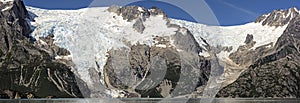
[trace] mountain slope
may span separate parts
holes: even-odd
[[[266,14],[263,15],[257,18],[256,23],[261,23],[263,25],[274,26],[278,27],[279,26],[283,26],[289,24],[292,19],[299,15],[299,10],[295,7],[293,7],[287,10],[274,10],[273,12]]]
[[[220,61],[220,63],[224,68],[224,73],[221,81],[222,87],[223,87],[235,81],[239,77],[240,73],[244,71],[260,57],[267,54],[266,53],[269,49],[274,48],[275,44],[284,31],[288,25],[278,26],[279,27],[274,26],[264,25],[261,23],[254,23],[254,22],[236,26],[228,26],[224,27],[220,26],[208,26],[184,21],[172,20],[172,22],[181,26],[188,28],[192,33],[200,45],[206,43],[203,43],[202,38],[208,43],[215,52]],[[211,57],[205,51],[199,54],[207,57]]]
[[[197,87],[206,83],[210,69],[208,60],[198,55],[202,49],[189,31],[185,28],[179,27],[178,25],[170,24],[169,20],[161,10],[156,8],[148,10],[137,6],[119,7],[114,7],[106,8],[90,8],[78,10],[63,11],[61,10],[44,10],[33,8],[28,8],[38,16],[32,24],[37,27],[32,34],[38,41],[42,41],[38,38],[44,37],[50,34],[54,34],[55,44],[61,47],[68,49],[72,55],[72,59],[75,64],[74,72],[83,80],[87,83],[89,89],[92,97],[101,97],[106,94],[114,97],[118,97],[124,95],[136,95],[136,93],[143,97],[155,97],[168,96],[170,91],[174,91],[172,96],[176,96],[193,92]],[[171,90],[161,90],[157,89],[163,81],[172,82]],[[156,70],[156,66],[166,67],[159,70],[164,72],[160,72]],[[157,61],[163,61],[164,64],[158,65]],[[185,79],[193,79],[193,81],[185,81]],[[185,58],[185,55],[194,58]],[[159,91],[167,91],[161,94]],[[172,76],[173,73],[178,74]],[[153,91],[158,93],[150,93]],[[153,76],[160,74],[160,76]],[[194,74],[192,71],[196,71]],[[147,81],[152,81],[153,83]]]
[[[300,68],[299,58],[300,54],[300,34],[299,28],[300,20],[300,16],[295,16],[290,22],[287,28],[283,34],[278,40],[274,48],[267,53],[268,55],[261,57],[245,71],[241,75],[235,82],[229,85],[224,88],[219,92],[218,96],[223,97],[274,97],[295,98],[299,98],[300,94],[299,89],[298,89],[300,85],[299,81],[300,75],[299,76]]]
[[[38,47],[33,43],[32,38],[30,38],[30,34],[32,31],[28,22],[30,18],[28,13],[22,1],[20,0],[1,0],[0,5],[1,10],[0,15],[0,76],[0,98],[32,98],[30,97],[44,98],[50,96],[65,98],[72,97],[82,97],[81,93],[76,85],[75,75],[70,71],[70,67],[56,60],[53,60],[49,54]]]

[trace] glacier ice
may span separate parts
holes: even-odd
[[[45,37],[50,34],[54,34],[55,44],[70,51],[71,53],[72,59],[76,66],[73,71],[84,81],[86,82],[90,89],[94,88],[93,85],[94,84],[88,69],[93,68],[98,72],[103,73],[103,68],[107,59],[107,51],[120,48],[128,48],[124,41],[128,41],[132,44],[140,43],[149,45],[153,45],[152,38],[153,40],[153,35],[164,36],[169,36],[174,34],[177,29],[173,28],[168,28],[165,21],[162,16],[152,16],[144,22],[145,28],[143,34],[137,32],[132,28],[133,22],[128,22],[116,14],[106,11],[107,7],[86,8],[77,10],[47,10],[30,7],[26,7],[29,11],[34,12],[37,16],[31,24],[36,27],[32,34],[32,36],[38,40],[39,37]],[[237,50],[239,46],[244,44],[247,34],[252,34],[256,43],[252,49],[276,41],[283,32],[286,26],[280,27],[275,27],[263,26],[258,23],[248,23],[243,25],[222,27],[223,26],[211,26],[179,20],[171,19],[171,23],[177,24],[190,30],[200,45],[204,47],[205,43],[200,38],[204,38],[210,45],[215,46],[219,45],[224,46],[233,47],[233,50],[229,52],[222,52],[216,55],[220,59],[225,61],[230,59],[228,58],[229,54]],[[199,55],[210,56],[208,52],[203,52]],[[100,82],[104,84],[102,76]],[[97,69],[96,63],[101,67]],[[164,47],[162,44],[157,46]],[[112,91],[108,92],[112,94]]]

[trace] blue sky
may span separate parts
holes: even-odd
[[[286,9],[291,7],[295,7],[300,8],[300,0],[241,0],[160,0],[160,2],[154,2],[150,0],[146,0],[142,2],[136,2],[132,3],[131,1],[139,1],[137,0],[24,0],[25,4],[29,6],[37,7],[47,9],[77,9],[92,6],[90,5],[97,4],[93,6],[108,6],[113,4],[122,5],[136,5],[148,7],[153,6],[153,5],[163,9],[169,17],[197,22],[214,25],[218,25],[217,23],[213,22],[206,22],[211,20],[212,16],[207,16],[210,12],[205,11],[201,12],[202,8],[206,6],[200,3],[206,1],[206,3],[212,11],[218,21],[220,25],[233,25],[242,24],[253,21],[259,16],[266,13],[270,12],[276,9]],[[95,1],[99,1],[99,3],[95,3]]]

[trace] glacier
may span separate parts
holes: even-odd
[[[76,10],[48,10],[31,7],[27,7],[28,10],[35,13],[38,17],[34,17],[34,21],[30,22],[35,28],[31,35],[39,41],[39,37],[45,37],[51,34],[54,34],[55,44],[60,47],[71,51],[71,57],[76,66],[72,70],[87,84],[90,89],[97,88],[94,87],[95,81],[93,81],[88,69],[93,67],[98,72],[103,73],[103,68],[107,59],[107,51],[113,49],[128,48],[126,43],[128,42],[132,45],[139,43],[152,46],[154,44],[152,40],[154,36],[169,36],[174,34],[177,29],[169,28],[165,25],[166,23],[162,15],[152,16],[144,22],[145,28],[143,35],[132,28],[133,22],[129,22],[116,14],[107,11],[107,7],[101,7],[87,8]],[[277,27],[264,26],[260,23],[255,23],[253,22],[242,25],[232,26],[210,26],[181,20],[171,19],[171,23],[179,25],[190,30],[200,45],[204,48],[205,43],[200,39],[203,38],[211,45],[217,47],[217,46],[232,47],[233,49],[229,52],[222,51],[216,56],[223,61],[230,61],[229,54],[237,51],[238,47],[245,44],[244,42],[247,34],[252,34],[256,43],[252,50],[260,46],[268,44],[272,42],[275,43],[276,41],[281,35],[287,26]],[[199,54],[208,57],[209,53],[203,52]],[[102,76],[100,82],[104,84]],[[160,47],[164,47],[164,45],[156,45]],[[115,91],[109,91],[110,94]],[[99,66],[99,69],[96,67]]]

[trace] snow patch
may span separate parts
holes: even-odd
[[[138,9],[140,12],[144,12],[143,8],[142,7],[138,7]]]
[[[163,44],[159,44],[154,46],[162,48],[167,48],[167,46]]]
[[[187,34],[187,29],[185,28],[181,28],[180,27],[179,32],[184,35]]]
[[[69,56],[56,56],[55,59],[59,59],[68,60],[72,60],[71,57],[72,59],[72,55],[67,55]]]
[[[211,56],[208,52],[202,51],[204,52],[201,52],[198,54],[204,57],[210,57]]]
[[[270,48],[274,46],[271,45],[267,45],[266,48]]]

